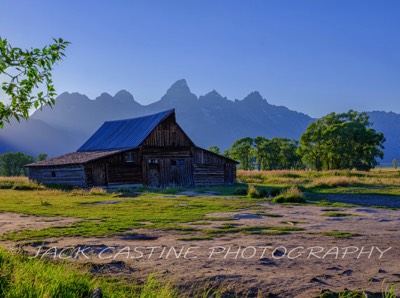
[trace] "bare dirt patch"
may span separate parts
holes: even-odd
[[[364,289],[373,292],[380,292],[383,284],[400,283],[400,212],[396,210],[374,209],[365,207],[347,208],[338,208],[307,206],[286,206],[261,203],[257,209],[238,212],[210,214],[210,218],[220,217],[230,219],[226,221],[212,221],[207,225],[197,225],[198,229],[217,229],[225,224],[233,224],[240,227],[253,226],[295,226],[303,229],[284,235],[250,235],[242,233],[227,233],[196,241],[181,241],[182,237],[204,236],[201,231],[166,231],[143,229],[136,229],[120,235],[98,238],[57,238],[48,239],[41,252],[50,251],[50,258],[55,247],[58,251],[67,247],[79,247],[87,250],[87,256],[80,254],[72,260],[93,264],[94,272],[120,277],[124,279],[144,280],[151,273],[184,287],[189,287],[195,283],[211,283],[238,290],[244,293],[250,293],[249,297],[256,297],[258,292],[276,297],[313,297],[325,289],[336,291],[347,289]],[[46,221],[48,218],[28,217],[30,228],[41,228],[45,225],[55,223]],[[322,215],[328,211],[353,214],[347,217],[330,217]],[[27,217],[11,214],[18,223],[13,229],[25,228],[22,223]],[[25,250],[35,255],[38,250],[38,246],[25,246]],[[336,232],[345,232],[355,236],[335,238]],[[351,251],[357,249],[359,251],[345,255],[344,250]],[[189,248],[193,249],[192,253],[187,253]],[[195,226],[188,224],[183,226]]]
[[[63,226],[72,224],[78,221],[78,220],[74,218],[56,217],[43,217],[24,215],[19,214],[15,213],[0,213],[0,235],[2,235],[11,232],[16,232],[22,230],[33,230],[42,229],[55,226]]]

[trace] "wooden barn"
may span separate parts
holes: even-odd
[[[186,187],[231,184],[235,182],[237,162],[233,160],[198,147],[191,140],[177,123],[175,116],[175,109],[137,118],[105,122],[79,149],[75,152],[27,165],[30,179],[45,184],[62,184],[80,187],[130,185],[141,184],[153,187],[182,186]]]

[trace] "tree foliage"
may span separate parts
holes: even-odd
[[[284,138],[277,138],[269,139],[260,136],[255,138],[245,137],[234,142],[231,148],[224,151],[224,155],[240,162],[240,168],[246,170],[268,170],[301,169],[307,168],[317,170],[349,169],[368,170],[378,165],[377,158],[383,158],[383,145],[385,138],[383,134],[374,130],[367,114],[351,110],[345,113],[332,113],[310,124],[306,131],[300,138],[300,142]],[[397,166],[397,161],[392,163]]]
[[[297,141],[284,138],[278,138],[268,139],[260,136],[253,139],[248,137],[237,140],[227,152],[230,157],[239,161],[240,163],[240,167],[245,170],[251,170],[255,169],[260,170],[298,169],[302,167],[301,162],[301,158],[297,153],[298,142]]]
[[[6,96],[7,103],[0,102],[0,128],[4,126],[4,122],[10,122],[11,118],[20,119],[27,119],[29,116],[29,111],[32,107],[37,108],[47,105],[51,106],[54,105],[56,95],[52,79],[52,72],[54,64],[62,59],[65,55],[65,50],[69,43],[60,38],[54,39],[54,43],[39,49],[38,48],[27,50],[11,46],[6,39],[0,38],[0,75],[6,79],[2,84],[2,89]]]
[[[0,155],[0,174],[3,176],[22,176],[20,175],[27,176],[27,170],[24,166],[27,164],[37,161],[43,160],[47,158],[47,154],[39,154],[37,158],[30,155],[24,154],[20,152],[10,152]]]
[[[220,148],[217,146],[211,146],[207,149],[210,151],[217,154],[220,154]]]
[[[398,168],[399,160],[398,159],[394,159],[392,160],[392,164],[395,170],[396,169]]]
[[[250,170],[251,168],[252,149],[253,143],[253,139],[249,137],[245,137],[234,142],[229,152],[229,155],[234,159],[238,160],[240,163],[242,169],[246,170]]]
[[[48,155],[43,153],[42,153],[38,155],[37,160],[38,161],[42,161],[47,159]]]
[[[25,175],[27,174],[24,165],[34,162],[35,160],[32,156],[24,154],[20,152],[9,152],[2,155],[0,155],[0,173],[4,176],[18,176]]]
[[[369,170],[377,165],[377,158],[383,158],[383,144],[385,139],[382,133],[378,132],[371,128],[372,123],[369,121],[369,117],[366,113],[362,113],[351,110],[345,113],[332,113],[310,124],[306,131],[300,138],[300,145],[298,152],[302,157],[303,162],[309,168],[317,170],[348,169]]]

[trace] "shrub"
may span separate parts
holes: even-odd
[[[103,195],[107,194],[107,191],[105,189],[98,187],[94,187],[90,189],[89,194],[92,195]]]
[[[234,195],[242,196],[246,196],[248,192],[248,189],[244,188],[236,188],[234,191]]]
[[[27,191],[34,190],[38,190],[45,189],[45,187],[41,184],[36,183],[31,181],[15,181],[15,182],[12,188],[14,190]]]
[[[261,187],[257,187],[253,185],[249,185],[248,188],[247,192],[247,196],[251,198],[262,198],[269,197],[270,193],[269,193],[268,189]]]
[[[66,191],[70,191],[74,189],[74,187],[70,185],[58,184],[51,184],[46,186],[48,187],[46,188],[57,190]]]
[[[306,202],[303,192],[296,186],[293,186],[281,192],[281,194],[275,197],[273,200],[274,203],[302,203]]]
[[[83,189],[77,188],[75,189],[73,189],[70,193],[71,196],[85,196],[89,195],[89,192]]]
[[[258,188],[259,193],[260,197],[260,198],[264,198],[269,197],[270,194],[268,190],[264,188]]]
[[[253,185],[249,185],[247,193],[247,196],[251,198],[260,198],[260,193],[258,189]]]
[[[11,181],[0,181],[0,189],[12,189],[14,185],[15,184]]]
[[[33,185],[15,185],[11,188],[14,190],[19,190],[23,191],[34,190],[40,189],[40,187]]]
[[[269,192],[270,195],[274,197],[278,196],[281,192],[282,191],[278,188],[273,188],[275,189],[271,189]]]

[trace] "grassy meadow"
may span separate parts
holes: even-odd
[[[133,189],[118,189],[111,192],[96,188],[88,190],[51,188],[29,181],[23,177],[0,178],[0,212],[10,212],[29,215],[50,217],[59,216],[77,219],[75,223],[34,230],[29,229],[5,233],[0,236],[0,241],[16,241],[22,244],[39,243],[44,239],[52,237],[98,237],[122,234],[139,229],[153,229],[174,231],[180,234],[180,240],[192,241],[210,239],[234,233],[254,235],[283,235],[293,233],[302,233],[302,228],[297,225],[245,226],[236,226],[231,217],[213,217],[214,213],[248,211],[270,217],[279,217],[279,214],[268,213],[259,202],[286,203],[314,206],[343,207],[352,207],[352,204],[326,199],[328,195],[332,197],[346,195],[357,196],[361,201],[364,196],[385,197],[396,201],[400,195],[400,172],[393,169],[379,169],[368,172],[348,171],[313,172],[309,171],[238,171],[238,185],[191,189],[173,189],[155,190],[143,188]],[[87,297],[89,292],[98,287],[102,287],[105,297],[180,297],[178,289],[168,284],[158,282],[152,277],[143,284],[127,284],[113,279],[91,274],[84,265],[33,259],[29,260],[26,256],[10,252],[0,248],[0,297]],[[351,233],[335,231],[322,234],[339,239],[358,236]],[[322,215],[328,217],[341,217],[352,216],[351,212],[335,212],[331,210]],[[211,290],[202,288],[196,297],[210,297]],[[220,226],[211,228],[207,225],[213,221],[222,221]],[[358,296],[342,296],[345,297],[364,297],[362,293]],[[214,289],[214,297],[218,297],[218,291]],[[36,276],[34,282],[30,281],[32,276]],[[50,282],[52,286],[46,286]]]
[[[241,182],[265,186],[269,188],[276,188],[280,189],[289,187],[295,185],[307,191],[309,195],[338,194],[344,194],[395,195],[400,195],[400,171],[390,168],[374,169],[368,172],[356,171],[323,171],[319,172],[311,171],[238,171],[238,176]]]
[[[257,212],[260,207],[258,203],[263,200],[278,203],[292,203],[324,205],[340,207],[353,206],[349,204],[325,200],[326,196],[356,195],[362,199],[366,195],[392,197],[395,201],[400,194],[400,173],[392,169],[380,169],[369,172],[347,171],[313,172],[303,171],[238,171],[238,185],[191,189],[197,196],[185,195],[184,190],[172,188],[161,190],[153,190],[144,188],[132,189],[118,189],[110,192],[97,188],[88,190],[76,189],[65,190],[54,188],[49,188],[20,177],[14,178],[0,178],[0,212],[11,212],[39,216],[59,216],[77,218],[73,225],[47,228],[40,230],[25,230],[4,234],[0,239],[5,240],[29,241],[53,237],[107,236],[122,233],[132,229],[142,228],[149,229],[175,230],[188,235],[199,230],[194,223],[215,220],[229,220],[229,218],[215,218],[206,215],[214,213],[250,210]],[[278,233],[283,233],[280,227],[266,227],[260,230]],[[201,230],[205,237],[221,234],[221,231]],[[225,232],[233,232],[226,228]]]

